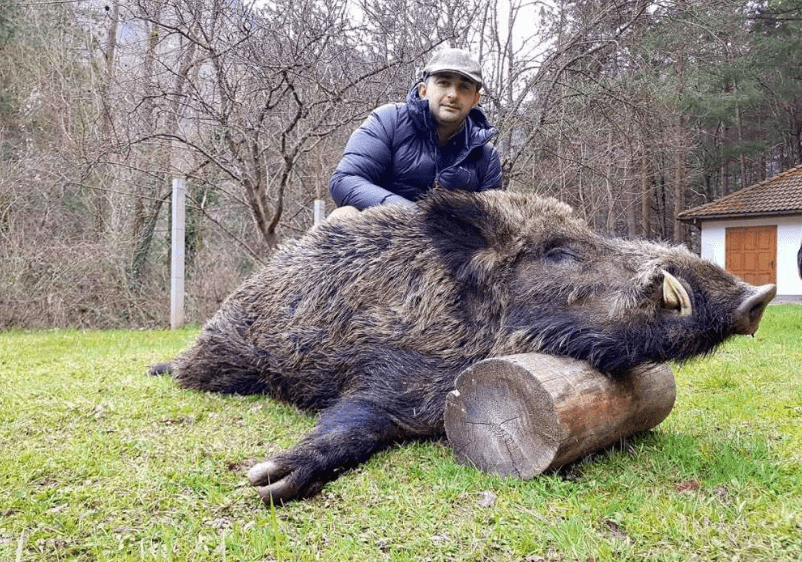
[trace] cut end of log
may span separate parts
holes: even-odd
[[[530,478],[546,469],[551,463],[564,436],[552,399],[536,380],[523,372],[516,372],[521,367],[500,359],[490,359],[467,369],[458,378],[458,388],[447,397],[445,424],[448,437],[459,462],[475,465],[482,470],[506,476]]]
[[[618,379],[611,379],[584,362],[568,358],[535,353],[487,359],[468,368],[457,377],[454,389],[447,398],[444,421],[447,436],[459,463],[473,465],[486,472],[529,479],[547,470],[558,468],[635,433],[649,429],[663,421],[673,407],[675,396],[674,378],[670,368],[664,365],[641,367]]]

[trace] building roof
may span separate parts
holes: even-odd
[[[742,189],[734,193],[714,201],[682,212],[677,215],[677,219],[686,222],[692,222],[699,220],[736,218],[779,215],[802,214],[802,165],[790,169],[775,176]]]

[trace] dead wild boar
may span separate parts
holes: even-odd
[[[445,400],[459,372],[486,357],[531,352],[545,352],[584,360],[615,377],[636,365],[684,359],[708,353],[733,334],[753,334],[776,290],[774,286],[753,287],[681,247],[598,236],[573,215],[569,207],[553,199],[498,191],[475,194],[436,190],[416,207],[392,206],[372,208],[353,217],[324,224],[276,252],[267,265],[238,288],[207,323],[193,346],[168,365],[155,368],[155,372],[171,370],[182,387],[226,393],[264,393],[320,414],[317,426],[296,445],[251,468],[249,478],[264,501],[281,502],[311,496],[337,476],[397,440],[443,435]]]

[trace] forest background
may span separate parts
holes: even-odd
[[[599,231],[698,245],[698,231],[674,220],[679,211],[726,195],[802,162],[802,0],[623,1],[427,0],[140,0],[76,1],[0,0],[0,327],[156,327],[169,325],[170,194],[172,177],[187,178],[187,318],[201,323],[282,239],[299,235],[312,225],[312,200],[322,198],[332,210],[327,184],[350,134],[377,105],[403,100],[431,53],[441,46],[465,47],[481,56],[486,78],[483,107],[501,133],[497,140],[508,189],[556,196],[570,204]]]

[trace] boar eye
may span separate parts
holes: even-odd
[[[554,247],[545,252],[544,257],[545,260],[553,263],[559,263],[579,260],[579,256],[573,251],[569,249],[561,247]]]

